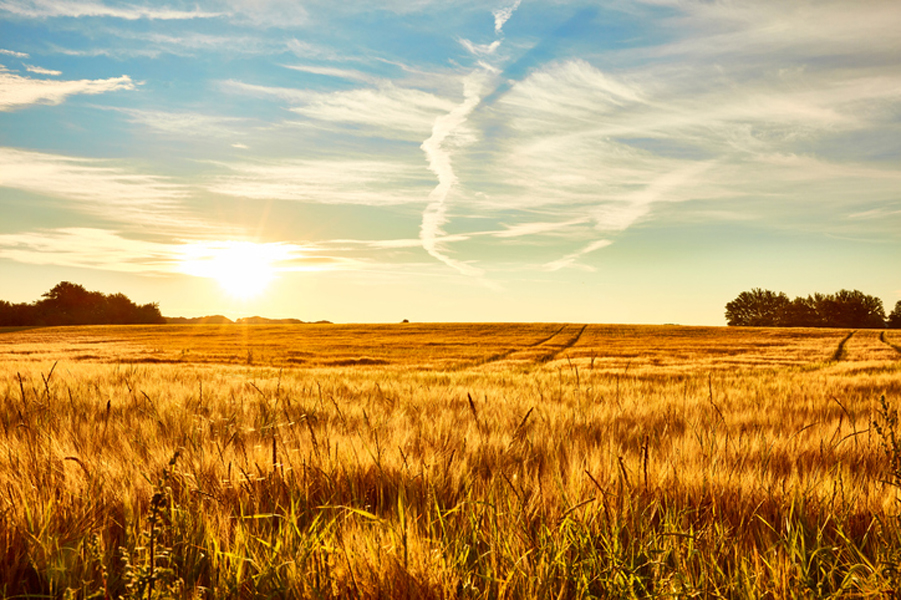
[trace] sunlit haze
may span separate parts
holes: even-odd
[[[0,299],[30,303],[63,279],[106,293],[122,292],[137,303],[158,302],[164,316],[247,315],[342,322],[453,321],[547,321],[724,324],[723,305],[742,291],[761,286],[795,296],[853,288],[881,298],[889,310],[901,297],[901,13],[896,2],[723,2],[660,0],[625,2],[436,1],[338,2],[270,0],[130,1],[0,0]]]
[[[181,265],[184,273],[195,276],[209,278],[218,282],[222,289],[233,297],[245,300],[253,299],[263,293],[275,276],[275,261],[284,257],[278,246],[256,244],[249,242],[226,242],[215,244],[192,244],[185,246]]]

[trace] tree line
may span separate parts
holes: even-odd
[[[44,294],[41,299],[31,303],[14,304],[0,299],[0,326],[48,326],[71,325],[116,324],[161,324],[166,322],[160,311],[157,303],[138,305],[121,293],[107,295],[96,291],[87,291],[83,286],[63,281]]]
[[[877,328],[901,328],[901,301],[897,302],[893,310],[887,317],[881,299],[856,290],[841,290],[833,294],[815,294],[804,297],[797,297],[792,300],[784,293],[756,288],[742,292],[726,305],[725,315],[728,326],[796,327]]]

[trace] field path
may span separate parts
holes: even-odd
[[[549,342],[563,331],[566,327],[566,325],[562,325],[559,329],[549,336],[535,343],[529,345],[528,347],[535,347],[540,346]]]
[[[847,334],[839,343],[833,355],[831,360],[834,362],[839,362],[846,359],[847,357],[846,345],[857,332],[858,331],[854,330]]]
[[[583,325],[574,336],[572,336],[560,346],[552,345],[556,349],[550,353],[540,358],[537,362],[543,364],[553,360],[566,350],[574,346],[582,336],[588,325]]]
[[[846,332],[844,337],[834,346],[830,358],[818,368],[836,369],[842,370],[849,367],[882,370],[887,369],[891,371],[897,368],[897,363],[900,358],[901,347],[897,346],[891,339],[886,337],[885,332],[874,329],[860,329]]]
[[[570,324],[565,324],[549,336],[531,344],[515,347],[493,355],[475,364],[466,365],[460,368],[470,368],[479,367],[502,361],[532,365],[541,365],[554,360],[563,352],[577,343],[586,329],[588,325]]]
[[[494,354],[476,362],[477,363],[463,364],[458,366],[453,370],[461,370],[471,368],[480,367],[485,365],[495,363],[507,359],[513,354],[522,352],[529,349],[539,347],[551,341],[565,329],[567,325],[563,325],[549,336],[548,336],[530,344],[523,346],[510,348],[501,352]]]
[[[884,331],[880,333],[879,340],[886,344],[900,354],[901,354],[901,346],[894,343],[887,338]]]

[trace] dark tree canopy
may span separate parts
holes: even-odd
[[[889,316],[887,322],[887,327],[895,329],[901,329],[901,301],[898,301]]]
[[[726,304],[726,318],[729,326],[775,326],[780,324],[791,303],[788,297],[783,293],[778,293],[757,288],[753,288],[750,292],[743,292],[734,300]]]
[[[111,324],[157,324],[166,322],[156,303],[137,305],[121,293],[107,295],[94,291],[87,291],[83,286],[65,281],[58,284],[46,293],[42,295],[42,299],[30,304],[13,304],[0,300],[0,326],[31,326]]]
[[[873,328],[892,326],[892,317],[887,322],[882,301],[878,298],[867,295],[857,290],[841,290],[833,294],[816,294],[791,300],[783,293],[755,288],[748,292],[743,292],[726,305],[725,314],[728,326],[737,326]],[[898,314],[897,320],[901,320],[901,301],[895,310]]]

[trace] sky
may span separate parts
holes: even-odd
[[[724,325],[724,304],[756,286],[798,296],[853,288],[881,298],[888,313],[901,297],[901,14],[895,1],[624,1],[444,0],[370,1],[206,0],[160,2],[97,0],[0,0],[0,299],[30,303],[62,280],[106,293],[122,292],[137,303],[158,302],[164,315],[190,317],[215,314],[345,322],[523,321]]]

